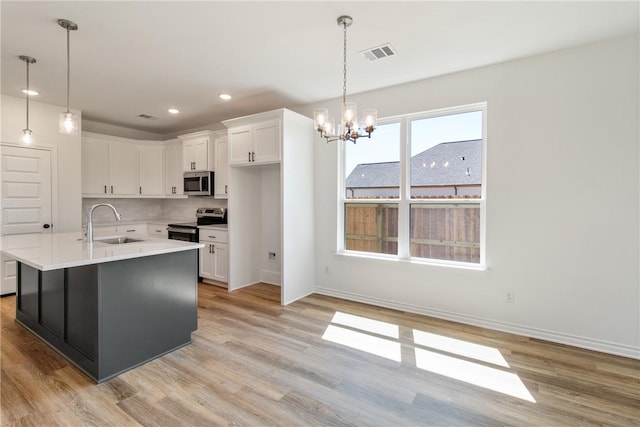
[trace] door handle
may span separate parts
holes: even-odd
[[[50,228],[50,224],[43,224],[43,228],[45,229],[49,229]]]
[[[212,253],[215,254],[215,245],[211,245],[212,249]]]
[[[251,152],[248,152],[248,162],[251,162]]]
[[[142,194],[142,189],[140,185],[139,190],[139,194]]]
[[[107,194],[107,185],[104,185],[104,194]]]
[[[225,185],[225,194],[228,194],[228,185]]]
[[[255,152],[252,152],[252,161],[255,162]]]
[[[110,188],[111,194],[113,194],[113,185],[111,185]]]

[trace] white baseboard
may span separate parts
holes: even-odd
[[[261,270],[261,282],[280,286],[281,284],[281,273],[279,272],[275,272],[267,270]]]
[[[315,293],[368,304],[424,315],[490,329],[567,345],[640,360],[640,348],[595,339],[535,328],[455,313],[441,310],[431,309],[409,304],[374,298],[368,296],[319,287],[315,287]]]

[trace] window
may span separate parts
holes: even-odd
[[[356,144],[351,143],[345,144],[345,191],[344,195],[345,241],[345,249],[348,250],[398,255],[398,205],[397,201],[400,197],[400,153],[401,127],[399,121],[379,125],[370,139],[361,140]],[[389,199],[388,203],[377,203],[375,199]]]
[[[370,139],[360,139],[357,144],[344,143],[343,238],[342,250],[352,252],[372,252],[405,259],[428,260],[440,262],[482,264],[484,260],[482,248],[482,232],[484,201],[484,181],[483,164],[485,140],[484,133],[485,103],[399,117],[381,123]]]

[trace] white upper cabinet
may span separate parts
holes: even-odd
[[[137,194],[138,154],[136,145],[112,141],[98,137],[83,137],[82,146],[82,193],[86,196],[131,196]]]
[[[82,194],[86,197],[165,197],[165,172],[164,147],[161,141],[140,141],[92,133],[84,131],[82,139]],[[181,162],[182,156],[182,146],[179,152],[180,184],[182,180]]]
[[[134,195],[138,194],[137,182],[138,174],[138,154],[137,147],[131,143],[109,142],[109,160],[110,194],[115,195]]]
[[[281,128],[281,120],[272,120],[255,125],[253,131],[254,149],[255,155],[252,155],[252,161],[256,163],[270,163],[279,162],[281,158],[280,150],[282,141]]]
[[[282,138],[281,131],[281,120],[273,119],[252,124],[237,126],[233,125],[234,120],[224,122],[225,125],[229,126],[228,135],[229,141],[228,154],[228,165],[242,165],[276,163],[281,159],[280,151]]]
[[[228,182],[228,139],[226,135],[225,136],[217,138],[215,142],[215,158],[216,162],[214,180],[214,198],[219,199],[227,199],[229,191]]]
[[[183,196],[183,150],[182,143],[177,139],[166,143],[165,148],[165,195],[168,197],[172,197]]]
[[[81,186],[83,195],[108,195],[109,173],[108,150],[109,146],[107,142],[94,138],[82,136],[82,181]]]
[[[164,195],[164,146],[160,144],[152,145],[139,145],[138,148],[138,193],[142,196],[151,196],[160,197]]]
[[[215,152],[214,141],[215,137],[213,132],[209,131],[204,131],[183,135],[177,137],[182,141],[183,147],[183,172],[194,171],[213,171],[215,167]]]

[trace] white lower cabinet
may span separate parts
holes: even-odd
[[[200,243],[204,243],[205,247],[200,249],[200,275],[204,282],[212,284],[220,284],[215,282],[227,283],[228,279],[228,248],[227,231],[215,228],[200,227]]]
[[[147,234],[149,237],[168,238],[168,233],[167,229],[168,225],[164,223],[147,223]]]

